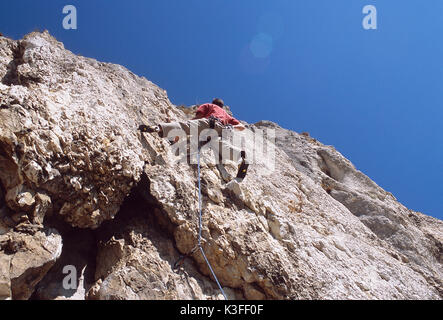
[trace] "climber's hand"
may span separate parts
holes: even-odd
[[[236,130],[241,131],[245,130],[245,126],[244,125],[240,123],[240,124],[235,125],[232,127]]]
[[[148,132],[149,127],[145,125],[143,125],[143,124],[139,126],[138,129],[139,131],[144,132]]]

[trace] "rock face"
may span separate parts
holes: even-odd
[[[190,252],[198,240],[197,170],[195,165],[179,164],[169,142],[154,135],[141,134],[135,130],[140,123],[186,120],[190,112],[172,105],[163,89],[119,66],[74,55],[47,33],[30,33],[18,42],[0,36],[0,298],[22,299],[223,299],[201,254],[197,251],[189,256],[179,268],[173,267],[180,255]],[[250,132],[272,129],[276,136],[266,142],[275,148],[275,168],[266,162],[251,164],[247,178],[240,184],[224,183],[215,167],[210,149],[202,152],[203,248],[228,297],[232,299],[441,299],[443,295],[443,225],[441,221],[407,209],[357,169],[331,146],[326,146],[307,135],[286,130],[271,122],[263,121],[250,126]],[[67,265],[77,270],[66,288]],[[232,163],[226,166],[231,175],[236,170]],[[246,145],[253,145],[251,137],[245,134]]]
[[[0,236],[0,244],[1,248],[0,261],[1,270],[0,281],[0,298],[27,299],[32,295],[34,288],[54,264],[55,260],[60,256],[62,249],[62,241],[61,237],[56,230],[48,230],[36,231],[33,235],[27,230],[22,230],[19,232],[9,232],[5,235]]]

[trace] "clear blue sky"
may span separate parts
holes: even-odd
[[[251,123],[264,119],[276,122],[283,127],[299,132],[306,131],[323,143],[333,145],[362,171],[382,187],[391,192],[409,208],[443,219],[443,133],[443,0],[414,1],[396,0],[383,1],[365,0],[175,0],[140,0],[48,1],[22,0],[18,1],[3,1],[0,10],[0,33],[16,39],[35,29],[47,29],[70,50],[78,54],[123,65],[138,75],[144,76],[166,90],[173,103],[189,105],[206,102],[214,97],[222,97],[237,117]],[[62,29],[62,7],[68,4],[75,4],[78,16],[78,30]],[[364,5],[376,5],[378,17],[378,30],[363,30]]]

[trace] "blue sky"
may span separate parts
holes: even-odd
[[[264,119],[276,122],[283,127],[299,132],[306,131],[325,144],[333,145],[358,168],[409,208],[443,219],[443,147],[442,134],[443,114],[443,0],[414,1],[334,0],[186,0],[148,0],[40,1],[3,1],[0,12],[0,33],[16,39],[36,29],[47,29],[72,52],[104,61],[121,64],[140,76],[144,76],[166,90],[173,103],[189,105],[206,102],[214,97],[222,97],[238,118],[252,123]],[[75,4],[78,16],[78,30],[64,30],[62,8],[69,4]],[[364,5],[376,5],[378,30],[363,30]]]

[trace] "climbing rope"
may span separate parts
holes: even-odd
[[[200,163],[200,151],[202,146],[199,145],[197,155],[198,179],[198,199],[199,221],[198,244],[186,255],[180,257],[178,261],[174,264],[174,268],[183,263],[185,258],[194,253],[198,249],[199,249],[213,276],[221,292],[226,300],[228,300],[226,295],[222,287],[219,282],[217,277],[211,265],[204,252],[203,248],[201,244],[202,234],[202,207],[201,186]]]

